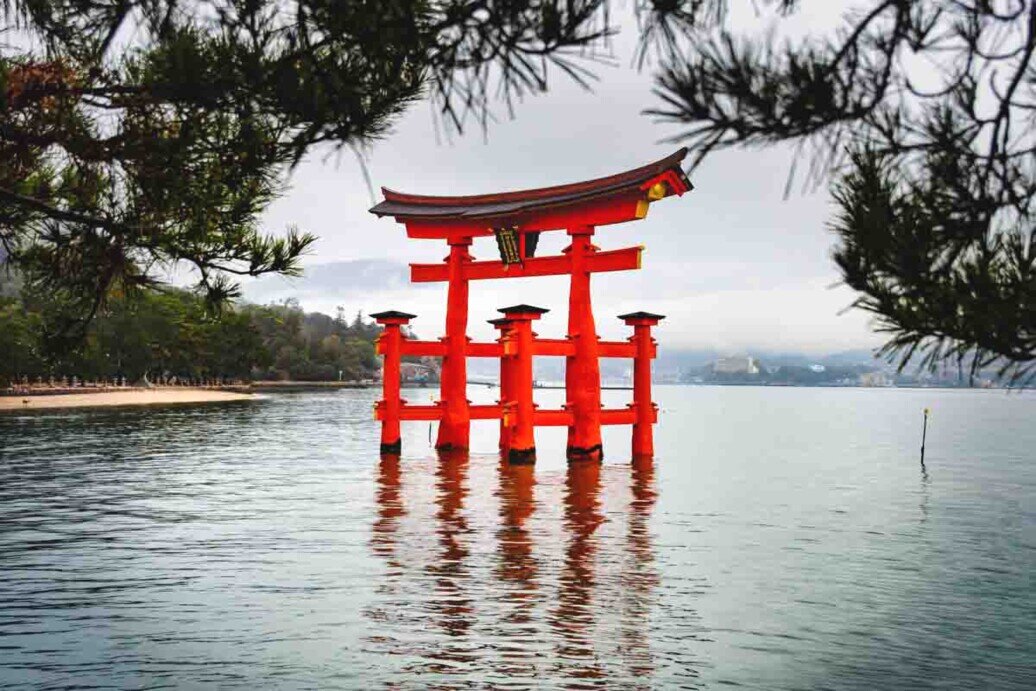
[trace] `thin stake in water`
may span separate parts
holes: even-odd
[[[921,455],[921,465],[924,466],[924,458],[926,437],[927,425],[930,410],[926,406],[923,411],[924,416],[923,419],[923,430],[922,434]]]

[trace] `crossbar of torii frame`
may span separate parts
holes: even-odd
[[[531,358],[537,349],[550,349],[566,357],[566,407],[563,414],[532,416],[533,424],[555,424],[568,426],[567,457],[602,459],[601,425],[633,421],[630,412],[601,410],[599,358],[623,351],[598,339],[591,303],[590,278],[593,273],[640,269],[643,246],[601,251],[591,240],[598,226],[644,219],[651,204],[666,197],[683,194],[693,188],[679,165],[688,152],[683,148],[668,157],[636,169],[598,179],[546,188],[475,196],[430,196],[401,193],[382,188],[385,199],[370,210],[378,216],[391,216],[404,225],[410,238],[446,240],[450,251],[442,264],[412,264],[411,279],[415,282],[448,282],[445,336],[440,341],[406,345],[416,354],[441,356],[440,403],[432,410],[419,411],[389,402],[390,385],[379,413],[383,421],[401,419],[403,415],[422,415],[439,421],[436,449],[468,449],[471,421],[491,412],[469,404],[466,395],[468,357],[507,357],[498,350],[508,344],[508,330],[501,331],[502,345],[472,343],[467,335],[469,283],[478,280],[554,275],[570,276],[567,338],[551,341],[533,338],[527,350]],[[499,234],[503,228],[518,235],[517,261],[476,261],[468,251],[475,238]],[[572,240],[559,256],[535,257],[532,250],[541,231],[565,231]],[[391,448],[399,439],[390,432],[381,442]],[[501,406],[500,419],[507,420],[509,400]],[[400,317],[384,316],[386,331]],[[389,358],[386,350],[385,380],[389,378]],[[508,451],[521,450],[512,439]]]
[[[536,450],[533,431],[536,426],[573,426],[576,412],[567,404],[560,409],[541,409],[534,403],[533,358],[537,356],[572,356],[575,351],[574,338],[554,339],[540,338],[532,329],[532,323],[549,310],[528,305],[517,305],[500,309],[504,316],[490,321],[501,334],[495,342],[468,342],[468,356],[498,358],[500,362],[500,398],[496,405],[468,405],[469,420],[500,420],[499,447],[512,464],[535,461]],[[377,341],[377,353],[383,356],[383,397],[375,406],[375,418],[382,422],[381,453],[396,454],[401,452],[400,422],[405,421],[442,421],[445,411],[444,401],[430,405],[410,405],[401,396],[401,364],[403,355],[442,357],[446,353],[443,341],[423,341],[407,337],[402,330],[416,316],[396,310],[371,314],[384,328]],[[651,396],[651,361],[657,355],[657,345],[650,331],[665,316],[646,312],[635,312],[619,316],[634,331],[627,341],[598,341],[598,352],[601,357],[629,358],[633,360],[633,401],[624,408],[599,410],[600,425],[633,425],[632,454],[634,458],[653,457],[653,425],[657,420],[657,407]]]

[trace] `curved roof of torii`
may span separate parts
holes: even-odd
[[[662,178],[667,182],[666,194],[680,194],[693,188],[680,166],[687,153],[687,148],[682,148],[665,158],[635,169],[609,176],[591,180],[535,189],[489,194],[462,196],[435,196],[401,193],[382,187],[384,200],[370,209],[371,213],[381,216],[392,216],[398,219],[456,220],[487,220],[499,217],[513,217],[521,213],[540,209],[563,207],[616,196],[642,189],[646,183]],[[684,189],[673,189],[674,183]]]

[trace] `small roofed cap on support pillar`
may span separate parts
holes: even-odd
[[[416,315],[394,310],[389,310],[370,314],[369,316],[380,323],[384,323],[390,321],[399,321],[404,323],[412,319],[416,318]]]
[[[536,318],[550,311],[549,309],[523,304],[497,309],[498,311],[505,314],[509,319],[514,317],[514,315],[528,315],[532,318]]]
[[[499,318],[487,320],[487,324],[488,323],[498,328],[504,327],[509,324],[512,320],[506,317]]]
[[[652,325],[657,324],[660,320],[665,319],[665,315],[656,314],[644,311],[638,311],[617,316],[629,325],[640,323],[646,323]]]

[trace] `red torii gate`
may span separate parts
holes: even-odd
[[[649,329],[663,317],[642,312],[622,316],[636,331],[630,343],[604,343],[597,336],[590,296],[590,273],[640,269],[642,246],[602,252],[590,242],[596,226],[644,219],[649,203],[693,189],[679,165],[688,151],[682,149],[663,159],[630,171],[590,181],[524,191],[472,196],[428,196],[398,193],[383,187],[384,200],[370,210],[378,216],[392,216],[406,227],[408,237],[446,240],[450,253],[443,264],[411,264],[411,279],[415,282],[448,281],[446,336],[435,342],[404,339],[399,328],[415,316],[396,311],[371,315],[386,327],[378,346],[384,357],[384,400],[377,405],[377,416],[383,421],[382,447],[385,452],[398,451],[400,419],[439,420],[437,449],[467,449],[471,419],[501,419],[501,445],[513,461],[534,457],[533,425],[567,425],[569,458],[602,458],[600,424],[634,424],[634,455],[650,455],[654,408],[650,401],[650,358],[655,355]],[[568,334],[566,339],[535,339],[530,323],[546,310],[523,305],[503,309],[506,319],[496,324],[502,334],[496,343],[472,343],[467,336],[469,281],[547,275],[570,275]],[[399,358],[403,355],[442,356],[441,399],[436,406],[405,406],[399,396]],[[567,404],[561,411],[536,411],[532,404],[531,356],[536,355],[565,355]],[[635,358],[634,404],[628,409],[609,411],[601,409],[599,361],[599,356]],[[466,357],[501,357],[501,401],[499,406],[471,406],[466,397]],[[540,231],[566,230],[572,243],[558,256],[534,257]],[[468,250],[474,238],[497,235],[502,261],[475,261]]]

